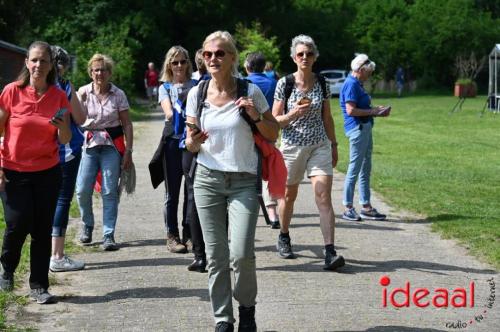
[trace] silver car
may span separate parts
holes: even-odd
[[[340,93],[343,84],[349,73],[348,71],[339,69],[332,69],[328,70],[324,70],[319,73],[324,76],[326,81],[330,88],[330,92],[332,96],[337,95],[337,97]]]

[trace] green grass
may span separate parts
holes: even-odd
[[[478,116],[486,100],[485,96],[465,100],[461,113],[448,114],[459,99],[446,96],[415,96],[402,98],[373,98],[373,105],[392,105],[391,117],[385,118],[377,118],[374,130],[374,145],[372,179],[371,186],[393,205],[425,215],[432,224],[432,228],[440,232],[444,238],[456,238],[477,256],[499,268],[500,264],[500,115],[495,115],[489,112],[482,117]],[[340,158],[338,167],[341,171],[346,172],[348,160],[348,142],[344,135],[342,118],[338,99],[332,99],[332,107],[336,124]]]

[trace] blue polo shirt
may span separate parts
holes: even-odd
[[[344,84],[343,84],[341,92],[339,98],[340,106],[342,110],[344,119],[344,129],[346,133],[355,128],[361,123],[365,123],[369,122],[373,125],[374,121],[372,116],[366,117],[349,116],[346,111],[346,103],[349,102],[355,103],[357,108],[364,109],[371,109],[371,98],[368,94],[364,89],[362,83],[356,78],[349,74]]]
[[[276,80],[268,77],[263,73],[250,73],[247,79],[258,86],[263,93],[268,103],[271,110],[273,105],[275,89],[277,84]]]

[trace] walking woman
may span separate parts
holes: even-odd
[[[192,67],[187,50],[180,46],[172,46],[166,54],[160,79],[163,83],[159,90],[159,101],[165,116],[165,125],[163,133],[165,143],[163,152],[165,188],[164,216],[165,228],[167,235],[167,249],[173,253],[187,253],[187,245],[192,246],[191,235],[186,214],[188,201],[187,196],[187,188],[185,183],[185,196],[183,209],[182,232],[182,241],[179,234],[178,215],[178,209],[180,192],[183,174],[183,154],[180,144],[185,128],[185,109],[188,92],[197,82],[191,79]]]
[[[52,254],[50,262],[50,270],[53,272],[60,272],[80,270],[84,268],[85,263],[70,258],[64,253],[65,236],[68,223],[70,206],[73,199],[77,175],[81,157],[81,151],[84,138],[79,125],[83,124],[86,118],[86,114],[83,110],[77,97],[72,83],[68,80],[64,79],[64,75],[70,64],[70,58],[68,53],[62,48],[58,46],[52,46],[52,50],[57,71],[57,86],[64,91],[71,105],[72,109],[70,120],[70,126],[72,134],[71,142],[59,145],[59,155],[62,174],[62,182],[57,203],[52,230]]]
[[[36,41],[29,46],[25,64],[16,82],[7,85],[0,96],[0,134],[4,135],[3,146],[1,150],[0,187],[6,225],[0,260],[0,288],[5,291],[13,290],[14,283],[14,273],[20,261],[21,250],[27,235],[31,235],[30,260],[30,273],[29,282],[31,290],[30,297],[41,304],[54,302],[55,297],[48,292],[49,284],[48,276],[51,250],[51,232],[61,180],[61,169],[59,165],[59,143],[64,144],[70,142],[71,134],[69,123],[71,108],[64,92],[55,86],[56,72],[50,45],[44,42]]]
[[[290,76],[278,80],[273,108],[273,113],[282,128],[281,150],[288,170],[288,177],[285,198],[280,208],[281,229],[277,245],[279,256],[286,259],[295,258],[292,248],[289,232],[289,227],[293,213],[294,203],[298,193],[299,185],[303,178],[305,171],[311,180],[316,202],[319,212],[320,226],[323,237],[325,249],[325,270],[333,270],[344,265],[344,258],[336,253],[334,246],[335,220],[331,194],[332,189],[333,169],[336,165],[338,157],[337,148],[337,143],[334,124],[330,109],[329,93],[312,70],[314,64],[318,56],[319,52],[313,39],[305,35],[299,35],[292,39],[290,56],[297,66],[297,71]],[[292,83],[291,90],[286,93],[287,79]]]
[[[346,80],[341,91],[339,101],[343,112],[345,133],[349,140],[349,164],[344,184],[343,201],[345,208],[342,218],[349,221],[374,220],[386,220],[386,215],[379,213],[370,203],[370,179],[372,163],[372,154],[373,146],[372,129],[374,125],[374,117],[379,116],[384,117],[389,116],[391,108],[382,106],[372,107],[371,98],[363,87],[363,82],[369,79],[375,69],[375,63],[370,60],[366,54],[359,54],[351,62],[351,73]],[[359,175],[359,203],[362,207],[359,216],[353,205],[353,200],[355,185]]]
[[[232,37],[227,31],[218,31],[207,36],[203,44],[203,55],[205,63],[212,78],[207,83],[206,100],[198,100],[200,85],[189,91],[187,109],[187,121],[196,124],[200,130],[188,128],[186,142],[188,150],[198,153],[194,189],[195,199],[205,241],[208,262],[209,278],[209,292],[216,323],[215,331],[233,331],[235,319],[233,315],[232,294],[239,304],[239,331],[256,331],[255,310],[257,290],[255,249],[255,232],[259,206],[256,189],[258,157],[250,127],[240,114],[240,108],[252,119],[260,133],[269,141],[277,140],[279,128],[260,89],[252,83],[248,83],[248,92],[246,97],[237,98],[237,80],[238,52]],[[234,291],[231,287],[231,262],[234,273]],[[228,215],[231,240],[229,244],[226,219]]]
[[[102,184],[101,193],[103,204],[103,249],[107,251],[118,250],[119,248],[115,241],[115,228],[118,215],[118,206],[119,200],[118,185],[121,169],[127,170],[132,164],[133,128],[129,116],[129,105],[125,93],[120,89],[110,82],[114,64],[112,59],[106,55],[100,54],[94,54],[88,63],[87,69],[92,82],[80,88],[78,94],[87,113],[87,120],[84,125],[86,129],[81,161],[77,178],[76,191],[81,217],[83,223],[80,238],[80,243],[87,244],[92,242],[92,234],[94,226],[94,216],[92,206],[92,196],[99,169],[102,176]]]

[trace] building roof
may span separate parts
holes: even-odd
[[[0,40],[0,48],[8,49],[9,50],[20,53],[24,55],[27,53],[27,49],[20,47],[2,40]]]

